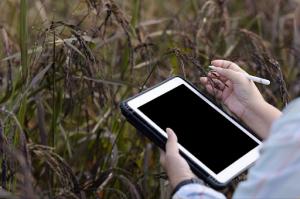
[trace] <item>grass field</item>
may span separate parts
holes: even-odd
[[[283,108],[289,101],[300,95],[300,0],[266,0],[262,1],[248,0],[167,0],[76,0],[62,1],[40,0],[1,0],[0,5],[0,147],[1,178],[0,198],[166,198],[165,175],[160,167],[158,159],[159,150],[122,118],[119,108],[119,102],[173,75],[179,75],[188,79],[200,88],[199,77],[205,75],[211,60],[217,58],[229,59],[236,62],[251,74],[268,78],[273,83],[268,87],[258,85],[266,100],[279,108]],[[224,191],[230,198],[236,182]],[[246,177],[242,175],[238,181]]]

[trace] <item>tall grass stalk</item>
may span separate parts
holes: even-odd
[[[281,108],[288,100],[286,96],[290,95],[292,99],[300,95],[300,64],[299,57],[300,33],[297,28],[300,23],[296,13],[300,4],[294,0],[276,1],[280,6],[270,0],[260,1],[250,1],[192,0],[188,1],[168,0],[130,0],[126,1],[114,0],[99,1],[93,0],[54,1],[0,0],[1,14],[0,24],[3,43],[0,47],[0,95],[4,99],[0,100],[0,173],[1,179],[0,198],[32,199],[39,198],[76,198],[80,199],[101,198],[105,199],[118,198],[148,199],[169,198],[169,188],[165,185],[166,174],[162,172],[158,161],[159,151],[130,125],[121,114],[119,108],[120,101],[175,74],[183,76],[200,87],[199,77],[207,74],[207,66],[212,59],[224,58],[235,61],[249,73],[272,79],[272,86],[259,88],[267,101]],[[223,192],[230,199],[238,181],[244,180],[247,176],[242,174]],[[280,7],[278,14],[272,14],[274,6]],[[5,192],[10,193],[14,197],[4,197]],[[53,15],[51,24],[46,18]],[[42,5],[36,7],[34,2],[41,2]],[[288,93],[283,77],[287,79]],[[276,42],[272,42],[272,35]]]
[[[21,56],[21,68],[22,66],[21,73],[21,77],[22,81],[26,80],[28,73],[28,30],[27,14],[28,4],[28,0],[21,0],[20,9],[20,38]]]
[[[136,28],[139,22],[140,16],[141,4],[141,0],[133,0],[133,8],[132,19],[131,23],[134,28]]]

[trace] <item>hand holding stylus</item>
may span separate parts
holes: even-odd
[[[256,86],[253,81],[249,81],[249,75],[236,64],[232,62],[224,60],[215,60],[210,63],[215,67],[212,67],[213,71],[209,72],[207,77],[201,77],[200,81],[205,87],[208,92],[219,100],[233,113],[239,118],[245,122],[255,132],[262,138],[266,138],[268,136],[270,127],[273,121],[280,116],[281,112],[266,102]]]
[[[201,77],[200,80],[208,92],[213,95],[226,105],[229,110],[242,120],[258,135],[263,138],[267,138],[271,124],[281,115],[280,111],[266,102],[253,82],[249,80],[246,75],[240,75],[242,74],[246,74],[238,65],[232,62],[224,60],[216,60],[211,63],[215,67],[213,72],[209,72],[208,77]],[[184,180],[190,179],[194,177],[194,175],[190,169],[186,161],[180,156],[177,144],[177,138],[175,134],[171,129],[167,129],[168,139],[166,146],[166,152],[161,152],[161,163],[168,175],[170,181],[173,188],[179,183]]]

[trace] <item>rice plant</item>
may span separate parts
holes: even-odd
[[[250,73],[271,79],[272,83],[270,87],[259,87],[267,101],[282,109],[289,101],[300,95],[299,32],[299,1],[291,0],[274,2],[270,0],[258,1],[187,0],[152,1],[136,0],[129,1],[113,0],[33,1],[1,0],[0,5],[1,10],[0,25],[1,30],[0,59],[0,144],[1,179],[0,198],[166,198],[168,194],[166,176],[160,167],[158,159],[158,149],[122,118],[118,106],[121,100],[133,95],[173,75],[180,75],[188,79],[200,87],[199,77],[205,75],[211,59],[222,58],[235,61]],[[246,178],[244,173],[234,181],[224,192],[230,198],[237,182]]]

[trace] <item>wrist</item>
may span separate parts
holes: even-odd
[[[250,103],[249,105],[245,107],[245,110],[241,118],[244,122],[248,122],[246,121],[250,120],[255,117],[261,117],[262,113],[267,109],[269,104],[263,99],[259,99],[261,100],[254,100],[253,99],[254,103]]]
[[[195,178],[197,177],[193,174],[191,173],[187,173],[189,174],[185,174],[180,176],[176,176],[172,178],[170,178],[170,182],[173,189],[179,184],[184,181]]]
[[[171,195],[172,196],[182,187],[189,184],[201,184],[201,185],[205,183],[200,179],[195,177],[192,178],[190,178],[182,181],[177,184],[174,188]]]
[[[264,100],[259,100],[245,108],[245,111],[241,118],[243,122],[244,122],[258,135],[262,138],[264,139],[268,137],[270,128],[272,124],[276,119],[280,117],[281,113],[279,110]]]

